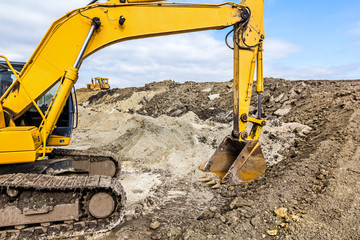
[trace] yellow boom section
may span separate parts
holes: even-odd
[[[17,85],[3,101],[2,105],[4,110],[14,119],[18,119],[33,103],[23,89],[27,90],[32,99],[37,100],[41,97],[62,78],[68,68],[74,64],[92,23],[91,19],[95,17],[100,18],[101,24],[92,37],[86,49],[83,59],[102,48],[114,43],[127,40],[163,35],[212,29],[220,29],[235,24],[241,20],[241,5],[233,4],[212,5],[202,4],[156,3],[120,4],[110,2],[102,4],[94,4],[87,7],[74,10],[54,22],[20,74],[22,85]]]

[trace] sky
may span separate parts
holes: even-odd
[[[264,76],[296,80],[338,79],[342,80],[355,79],[360,79],[360,15],[358,11],[360,7],[360,0],[331,1],[327,0],[303,0],[299,1],[281,0],[265,0],[264,18],[265,28],[264,55]],[[142,86],[146,83],[171,79],[178,82],[193,81],[203,82],[208,81],[227,81],[232,79],[232,50],[228,49],[224,42],[225,35],[230,29],[216,31],[207,31],[143,39],[119,43],[106,48],[92,55],[83,62],[76,87],[85,87],[92,77],[109,77],[111,87],[123,87]],[[85,6],[91,0],[65,0],[57,1],[31,0],[0,0],[0,55],[4,55],[14,61],[27,61],[53,21],[75,8]],[[223,2],[218,0],[212,0],[190,1],[186,0],[181,2],[216,3]]]

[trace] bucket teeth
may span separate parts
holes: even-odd
[[[221,185],[220,183],[217,183],[210,188],[214,189],[219,189]]]
[[[211,181],[211,178],[209,177],[205,177],[207,178],[202,178],[201,181],[203,182],[207,182]]]
[[[208,185],[212,185],[216,184],[216,181],[214,180],[212,180],[206,183]]]

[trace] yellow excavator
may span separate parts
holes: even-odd
[[[98,77],[93,78],[95,79],[91,79],[91,84],[87,84],[87,89],[96,91],[104,89],[105,90],[110,88],[109,81],[109,79],[108,78]]]
[[[57,148],[69,144],[72,130],[77,124],[76,96],[72,90],[78,78],[78,71],[83,61],[89,56],[109,45],[128,40],[173,34],[231,27],[231,31],[226,35],[226,43],[234,51],[234,127],[232,133],[224,139],[211,158],[201,166],[201,170],[218,174],[224,183],[237,184],[252,181],[265,172],[266,165],[258,140],[262,128],[267,122],[261,118],[261,95],[263,91],[262,54],[264,35],[263,12],[264,0],[243,0],[240,4],[228,2],[220,4],[179,3],[157,2],[150,0],[110,0],[104,3],[93,1],[87,6],[71,11],[53,23],[26,64],[12,63],[4,56],[0,55],[5,61],[0,64],[0,85],[2,89],[0,100],[0,238],[38,238],[42,236],[61,236],[68,237],[110,229],[121,222],[126,198],[122,185],[117,179],[120,169],[119,160],[109,152],[95,152]],[[254,80],[255,68],[257,77],[256,88],[258,95],[258,114],[256,118],[249,116],[249,108]],[[247,123],[252,123],[252,130],[248,133],[246,129]],[[233,36],[232,43],[227,42],[228,36]]]

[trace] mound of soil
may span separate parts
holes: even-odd
[[[259,239],[264,238],[315,239],[360,239],[360,225],[356,224],[360,216],[360,191],[357,185],[360,179],[360,132],[359,128],[360,106],[360,81],[290,81],[269,78],[265,80],[262,115],[269,120],[260,139],[268,167],[265,175],[249,184],[234,187],[223,185],[219,190],[213,190],[199,180],[202,173],[198,170],[199,165],[209,158],[223,138],[231,132],[233,95],[232,82],[214,83],[202,83],[188,82],[181,84],[171,81],[148,84],[140,88],[113,89],[89,94],[79,90],[78,95],[81,100],[79,128],[75,130],[71,147],[109,150],[119,155],[123,166],[121,179],[128,196],[127,210],[125,220],[119,227],[106,234],[92,237],[100,239]],[[256,108],[251,106],[250,115],[258,114]],[[253,96],[252,106],[256,106],[256,96]]]

